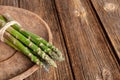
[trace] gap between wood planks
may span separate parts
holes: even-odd
[[[104,28],[106,31],[109,37],[112,44],[113,45],[118,57],[119,57],[120,60],[120,45],[119,47],[120,43],[120,8],[119,3],[120,5],[120,0],[99,0],[101,1],[97,0],[91,0],[92,3],[101,21],[104,26]]]
[[[90,3],[90,7],[91,6],[93,11],[94,11],[95,16],[97,19],[100,25],[102,31],[103,37],[104,37],[106,42],[108,43],[108,47],[111,48],[111,50],[109,48],[110,52],[112,50],[112,52],[115,54],[113,55],[112,54],[111,54],[114,60],[115,59],[118,63],[120,66],[120,60],[114,47],[105,29],[102,23],[98,14],[97,13],[96,9],[95,9],[93,4],[92,4],[91,0],[90,0],[86,2],[88,2],[89,5]],[[114,56],[115,56],[115,58],[113,57]]]
[[[20,9],[20,0],[18,0],[18,6]]]
[[[67,53],[69,53],[68,50],[65,38],[65,36],[61,27],[63,25],[61,25],[59,13],[56,7],[56,5],[55,0],[52,0],[50,1],[54,3],[53,7],[54,5],[55,10],[59,23],[60,27],[59,27],[62,34],[65,46],[68,57],[69,62],[72,74],[73,78],[73,80],[75,80],[75,73],[74,75],[72,64],[70,59],[70,55]]]

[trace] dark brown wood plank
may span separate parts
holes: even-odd
[[[0,0],[0,5],[13,6],[18,7],[18,0]]]
[[[58,68],[57,69],[53,68],[52,67],[48,73],[41,69],[39,70],[35,73],[26,79],[24,80],[34,80],[32,79],[37,80],[73,80],[73,79],[69,63],[67,54],[63,39],[60,28],[58,27],[60,27],[56,14],[54,7],[54,3],[53,5],[52,2],[49,0],[20,0],[20,7],[31,11],[34,12],[44,19],[48,24],[50,27],[53,34],[53,41],[54,45],[60,49],[63,53],[65,56],[65,61],[60,63],[56,63],[58,64]]]
[[[109,37],[111,42],[112,42],[112,44],[114,47],[116,51],[117,55],[119,58],[120,60],[120,0],[91,0],[93,5],[94,6],[97,13],[98,13],[98,17],[99,16],[101,21],[103,25],[105,30],[107,33]]]
[[[69,54],[71,63],[72,63],[72,67],[75,77],[76,80],[119,80],[120,78],[120,71],[119,66],[116,59],[113,54],[112,50],[109,45],[105,37],[101,28],[101,26],[98,21],[91,6],[84,0],[55,0],[56,6],[58,13],[61,25],[62,31],[64,34],[65,39]]]

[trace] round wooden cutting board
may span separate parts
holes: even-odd
[[[24,54],[17,51],[6,44],[1,42],[0,43],[0,80],[9,80],[7,79],[16,80],[21,80],[27,77],[40,68],[36,65],[29,60]],[[52,42],[52,35],[50,30],[48,26],[40,17],[33,13],[29,11],[23,9],[7,6],[0,6],[0,14],[8,13],[9,14],[17,21],[21,24],[23,28],[36,34],[42,37],[47,40],[47,41]]]

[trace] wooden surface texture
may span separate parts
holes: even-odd
[[[0,5],[4,5],[17,7],[29,10],[30,11],[35,13],[43,19],[49,26],[52,32],[53,36],[53,44],[60,49],[65,57],[65,61],[58,63],[57,62],[58,68],[50,68],[50,72],[46,72],[42,69],[37,70],[37,71],[27,78],[24,80],[120,80],[120,1],[118,0],[0,0]]]

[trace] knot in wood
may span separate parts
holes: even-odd
[[[80,17],[78,16],[82,17],[86,17],[86,12],[84,8],[81,8],[81,10],[76,10],[78,9],[74,10],[74,14],[76,17]]]
[[[112,3],[105,3],[104,7],[103,7],[105,11],[110,12],[111,11],[115,11],[118,7],[116,4]]]
[[[103,80],[113,80],[112,75],[109,69],[105,68],[102,70],[102,74]]]

